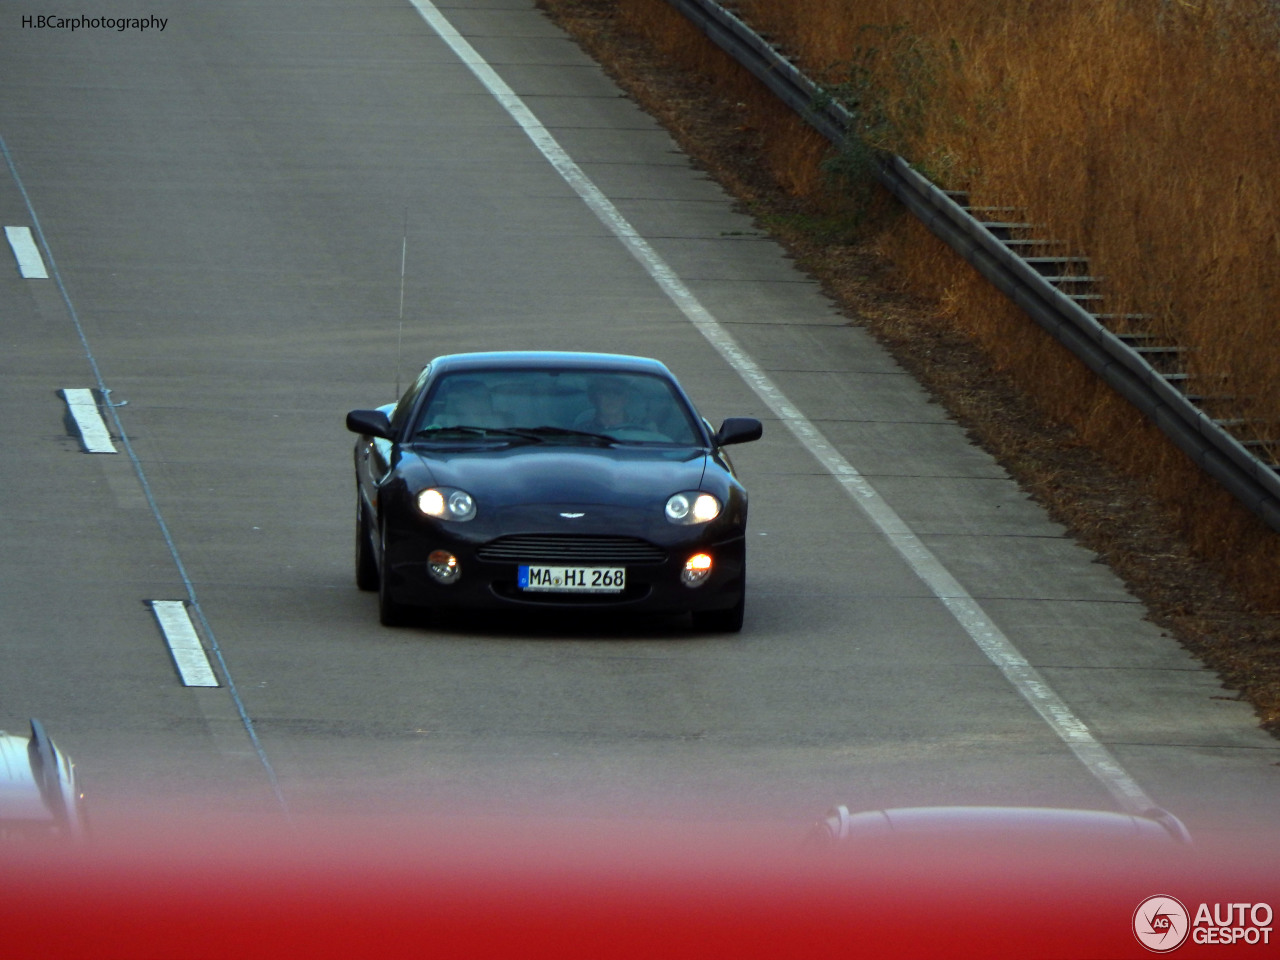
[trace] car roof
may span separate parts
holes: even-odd
[[[831,841],[894,836],[961,837],[979,835],[1013,835],[1023,838],[1077,836],[1100,838],[1141,837],[1183,843],[1191,843],[1190,833],[1177,817],[1161,808],[1153,808],[1140,815],[1101,810],[1027,807],[947,806],[871,810],[853,813],[842,805],[832,809],[818,828]]]
[[[574,369],[655,374],[670,378],[672,374],[663,363],[655,359],[628,355],[566,351],[495,351],[445,355],[434,359],[430,364],[436,373],[470,370],[515,369]]]

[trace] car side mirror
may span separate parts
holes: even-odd
[[[356,410],[348,413],[346,417],[346,428],[353,433],[389,440],[393,439],[393,433],[390,421],[386,413],[380,410]]]
[[[714,438],[718,446],[754,441],[761,438],[763,431],[762,423],[755,418],[741,417],[731,417],[725,419]]]

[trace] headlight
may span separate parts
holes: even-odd
[[[429,488],[420,492],[417,497],[417,505],[421,512],[430,517],[446,520],[464,521],[472,519],[476,513],[475,503],[471,495],[462,490],[447,488]]]
[[[707,493],[692,491],[675,494],[666,502],[665,513],[668,520],[674,523],[689,525],[705,523],[715,519],[721,511],[721,504],[717,498]]]

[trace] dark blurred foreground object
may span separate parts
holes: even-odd
[[[836,844],[834,851],[799,844],[797,824],[604,820],[415,816],[246,821],[194,815],[189,807],[155,802],[153,789],[134,804],[132,828],[96,813],[92,842],[77,844],[10,844],[0,864],[0,955],[6,960],[106,957],[208,960],[490,958],[529,960],[672,960],[718,958],[788,960],[1015,958],[1143,958],[1151,955],[1134,935],[1135,911],[1154,895],[1177,898],[1194,918],[1202,904],[1280,904],[1275,829],[1240,833],[1241,823],[1198,823],[1195,845],[1158,837],[1136,821],[1137,843],[1117,842],[1108,832],[1122,820],[1102,816],[1084,833],[978,829],[957,845],[935,831],[912,832],[907,843]],[[1270,956],[1266,949],[1188,942],[1177,950],[1176,958]]]
[[[61,752],[49,737],[40,721],[33,718],[30,722],[30,737],[0,732],[0,840],[54,837],[78,838],[83,836],[85,824],[83,798],[76,784],[74,764],[66,754]]]

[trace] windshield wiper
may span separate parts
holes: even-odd
[[[597,443],[610,444],[617,442],[616,438],[605,434],[546,425],[536,427],[513,429],[508,432],[527,437],[540,442],[553,437],[560,438],[589,440]]]
[[[415,439],[424,439],[428,440],[441,439],[456,435],[467,437],[486,438],[490,437],[505,438],[514,438],[541,442],[541,438],[531,435],[525,431],[469,425],[453,425],[451,426],[432,426],[419,430],[415,435]]]
[[[468,425],[432,426],[418,431],[414,439],[433,440],[456,436],[479,438],[520,439],[541,444],[552,439],[589,442],[598,445],[610,445],[623,442],[611,435],[548,425],[523,428],[503,428]]]

